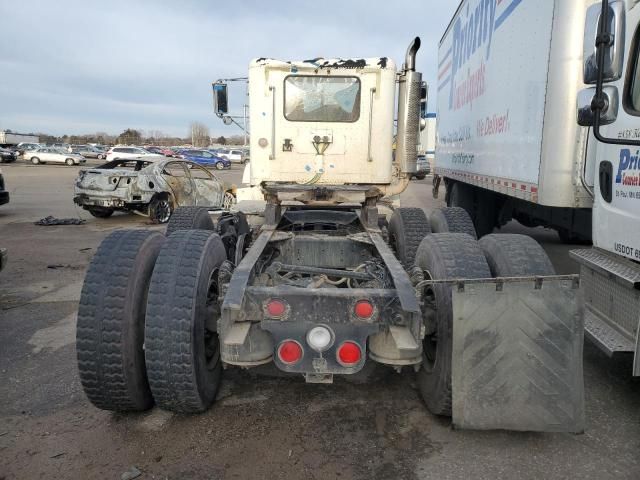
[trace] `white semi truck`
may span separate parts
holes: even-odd
[[[635,352],[633,375],[640,375],[639,340],[640,308],[640,167],[638,141],[640,137],[640,82],[638,64],[640,3],[636,0],[508,0],[463,0],[441,40],[439,52],[438,123],[436,174],[445,182],[447,205],[465,208],[471,216],[480,237],[513,218],[528,226],[542,225],[556,229],[564,241],[593,239],[593,248],[573,251],[570,255],[581,264],[581,283],[584,296],[585,334],[610,355],[620,352]],[[596,39],[600,46],[603,69],[597,68]],[[598,37],[600,24],[607,29],[607,37]],[[603,117],[596,134],[593,118]],[[604,7],[608,21],[598,23]],[[592,107],[600,107],[600,117],[594,114]],[[598,88],[598,102],[592,102]]]
[[[401,194],[416,171],[422,76],[414,67],[420,39],[412,41],[401,69],[388,57],[284,61],[260,57],[249,64],[251,131],[250,184],[260,188],[267,207],[257,221],[249,223],[241,211],[212,219],[206,207],[184,207],[174,212],[165,235],[156,231],[128,230],[111,233],[101,244],[87,272],[78,310],[77,345],[79,376],[88,398],[98,407],[110,410],[145,410],[153,404],[180,413],[202,412],[214,403],[224,368],[250,368],[270,363],[282,371],[314,383],[331,383],[335,376],[356,374],[373,361],[414,377],[427,407],[434,414],[451,416],[458,427],[581,432],[584,427],[582,360],[583,327],[577,304],[578,275],[557,276],[541,247],[527,236],[491,234],[478,242],[473,231],[447,232],[464,223],[458,208],[435,212],[431,223],[420,208],[397,208],[388,220],[377,208],[383,196]],[[214,83],[216,113],[225,119],[229,105],[225,83]],[[392,149],[395,111],[399,112],[395,156]]]

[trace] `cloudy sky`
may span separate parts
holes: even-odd
[[[455,0],[349,0],[296,1],[125,0],[21,0],[17,2],[0,0],[0,16],[3,20],[0,32],[0,128],[23,132],[43,132],[56,135],[89,133],[100,131],[116,134],[129,127],[147,130],[159,130],[172,135],[187,136],[189,122],[201,121],[210,127],[212,134],[239,134],[238,128],[224,126],[212,113],[210,83],[218,78],[246,76],[249,59],[262,56],[283,59],[390,56],[400,65],[410,40],[417,34],[423,40],[417,64],[431,86],[435,83],[438,42],[459,2]],[[232,106],[240,113],[244,88],[238,84],[230,90]]]

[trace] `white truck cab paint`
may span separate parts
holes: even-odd
[[[581,277],[585,306],[585,333],[608,354],[613,355],[620,352],[635,352],[633,375],[640,375],[640,5],[634,0],[608,1],[608,34],[612,36],[611,45],[605,48],[602,77],[598,78],[600,67],[593,49],[597,36],[598,18],[601,18],[603,2],[594,3],[587,13],[585,29],[584,82],[597,87],[587,87],[578,96],[578,117],[583,125],[591,125],[589,140],[592,158],[588,166],[594,179],[593,234],[593,249],[571,251],[571,256],[581,264]],[[606,100],[600,118],[599,134],[595,135],[594,105],[599,85]]]

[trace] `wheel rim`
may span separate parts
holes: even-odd
[[[37,164],[39,163],[39,159],[34,157],[34,158],[31,159],[31,160],[33,164]]]
[[[166,223],[169,219],[171,215],[171,208],[168,200],[160,200],[157,205],[156,212],[156,219],[161,223]]]
[[[205,355],[205,362],[207,370],[212,371],[218,366],[220,359],[219,339],[216,332],[207,328],[207,323],[205,319],[204,351]],[[219,304],[218,269],[213,271],[209,281],[209,286],[207,294],[206,310],[208,318],[218,318],[220,313]]]
[[[224,164],[222,162],[218,162],[217,164],[216,162],[216,168],[220,170],[224,168]]]

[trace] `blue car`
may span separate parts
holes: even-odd
[[[189,160],[209,168],[214,167],[219,170],[231,168],[231,162],[225,158],[219,157],[206,150],[184,150],[180,152],[180,156],[185,159]]]

